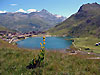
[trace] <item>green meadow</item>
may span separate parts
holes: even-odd
[[[100,75],[100,60],[98,59],[88,59],[86,58],[94,57],[96,56],[90,55],[85,55],[87,54],[83,55],[78,54],[76,55],[68,55],[67,53],[60,51],[46,51],[45,58],[43,66],[35,68],[36,69],[26,69],[26,67],[33,58],[33,57],[38,55],[40,52],[40,50],[33,50],[17,48],[15,45],[8,44],[8,43],[1,40],[0,41],[0,74],[3,75]]]
[[[95,37],[81,37],[79,38],[74,38],[75,42],[74,43],[77,48],[81,48],[81,50],[91,52],[89,51],[93,51],[95,53],[100,53],[100,44],[99,46],[95,46],[96,43],[100,42],[100,39]],[[87,48],[89,48],[89,50],[84,50]]]

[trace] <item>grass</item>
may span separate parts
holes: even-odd
[[[33,69],[26,69],[26,67],[34,56],[36,56],[41,52],[38,50],[33,50],[21,49],[16,47],[16,48],[10,47],[12,48],[7,47],[7,43],[6,42],[6,47],[0,47],[0,71],[1,75],[100,75],[100,60],[97,60],[85,59],[89,57],[94,57],[90,55],[68,55],[68,54],[57,51],[46,51],[45,58],[44,63],[45,61],[44,67],[39,67],[35,69],[31,70]]]
[[[75,42],[74,42],[76,47],[78,48],[82,48],[80,49],[87,51],[84,49],[89,48],[90,50],[88,51],[92,51],[96,53],[100,53],[100,46],[96,46],[94,45],[98,42],[100,42],[100,39],[93,37],[84,37],[86,38],[81,37],[79,38],[74,38]]]

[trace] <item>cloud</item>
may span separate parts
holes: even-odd
[[[21,12],[26,13],[26,11],[22,9],[20,9],[15,12]]]
[[[0,13],[6,13],[8,11],[0,11]]]
[[[37,10],[35,9],[28,9],[27,12],[29,13],[33,12],[37,12]]]
[[[16,6],[18,4],[9,4],[12,6]]]

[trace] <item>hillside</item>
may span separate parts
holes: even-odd
[[[5,27],[1,25],[0,26],[0,31],[4,31],[13,32],[17,32],[14,30],[12,30]]]
[[[1,25],[0,26],[0,31],[7,30],[6,28]]]
[[[61,22],[66,18],[62,16],[61,17],[57,17],[57,15],[52,14],[47,11],[47,10],[44,9],[38,12],[37,11],[35,12],[27,13],[19,12],[15,12],[11,13],[13,12],[0,13],[0,24],[3,26],[9,28],[7,29],[11,29],[23,32],[34,31],[43,31],[48,29],[49,28],[53,27],[57,24]]]
[[[91,35],[100,37],[100,5],[96,3],[88,4],[90,3],[86,4],[85,4],[81,6],[77,13],[74,14],[67,19],[63,22],[59,24],[50,30],[49,31],[50,33],[60,35],[66,35],[79,37],[80,36],[87,36]]]

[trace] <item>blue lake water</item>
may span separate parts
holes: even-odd
[[[65,49],[69,48],[72,44],[72,41],[68,40],[64,40],[69,38],[71,37],[46,37],[46,46],[45,44],[46,49],[53,50],[58,50]],[[18,46],[18,47],[23,48],[36,49],[40,49],[41,45],[40,47],[40,42],[44,42],[42,40],[44,39],[41,37],[30,37],[32,38],[28,38],[17,42]]]

